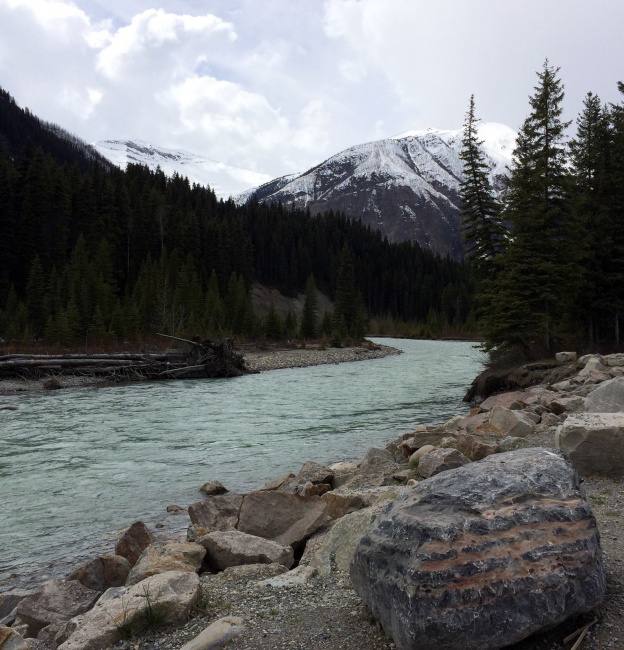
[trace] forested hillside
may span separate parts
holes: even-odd
[[[136,164],[123,171],[107,165],[77,145],[75,159],[69,154],[65,142],[3,93],[2,104],[8,116],[1,129],[9,126],[12,134],[3,136],[12,146],[24,139],[19,154],[0,155],[0,336],[6,340],[65,342],[105,339],[134,339],[159,331],[183,335],[261,337],[263,326],[252,312],[249,289],[254,280],[273,286],[289,296],[303,291],[311,274],[318,288],[332,297],[349,289],[368,316],[381,315],[438,328],[451,324],[460,330],[470,316],[470,289],[464,265],[439,258],[415,244],[392,245],[368,227],[331,212],[311,218],[308,212],[252,203],[244,206],[217,200],[211,189],[194,185],[179,176],[169,177]],[[341,265],[353,264],[354,287],[338,287]]]

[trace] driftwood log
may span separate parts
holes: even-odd
[[[159,334],[161,336],[186,343],[188,348],[153,354],[66,354],[62,355],[20,354],[10,354],[0,355],[0,378],[12,378],[37,379],[61,375],[98,376],[106,376],[113,382],[166,379],[217,378],[239,376],[246,373],[242,356],[234,351],[232,342],[229,338],[218,342],[198,339],[190,340]]]

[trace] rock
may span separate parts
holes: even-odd
[[[331,521],[331,517],[324,502],[318,497],[303,497],[293,494],[277,492],[258,491],[245,495],[240,512],[237,529],[248,534],[273,540],[283,545],[289,545],[296,549],[311,535],[317,530]]]
[[[392,474],[392,478],[397,484],[401,485],[405,485],[407,481],[418,476],[415,470],[410,468],[411,469],[406,469],[397,471]]]
[[[3,619],[11,614],[20,602],[26,597],[32,594],[33,590],[27,590],[15,589],[0,594],[0,619]]]
[[[513,411],[500,406],[494,406],[490,412],[489,418],[489,422],[493,427],[507,436],[518,437],[525,437],[535,432],[535,423],[529,418],[527,414],[521,411]]]
[[[446,436],[440,440],[438,447],[441,448],[454,448],[457,442],[457,437],[455,436]]]
[[[29,650],[30,647],[23,637],[14,630],[12,628],[0,625],[0,650]]]
[[[584,400],[584,411],[591,413],[611,413],[624,412],[624,377],[618,377],[604,382],[590,393]]]
[[[374,520],[376,515],[383,509],[385,504],[374,507],[370,507],[345,516],[337,521],[330,530],[325,533],[315,552],[309,559],[309,566],[318,570],[320,575],[327,576],[334,572],[348,572],[357,547],[364,533]]]
[[[202,564],[206,551],[201,544],[190,542],[169,542],[164,544],[156,543],[146,549],[130,572],[126,581],[126,586],[132,586],[154,575],[167,572],[198,572]]]
[[[567,392],[573,390],[572,382],[569,380],[563,380],[565,381],[558,382],[552,385],[552,389],[559,392]]]
[[[292,547],[282,545],[273,541],[239,531],[216,531],[197,540],[206,550],[206,560],[211,567],[218,571],[223,571],[226,567],[248,564],[281,564],[288,568],[294,564],[294,555]]]
[[[541,420],[541,416],[537,413],[533,411],[529,410],[524,410],[523,412],[524,416],[530,420],[535,424],[538,424]]]
[[[467,433],[465,434],[460,434],[457,441],[456,448],[466,456],[469,460],[474,461],[480,460],[490,455],[499,453],[500,449],[500,439],[491,436],[472,434]]]
[[[499,444],[501,452],[506,452],[513,451],[519,449],[533,447],[532,443],[528,441],[524,438],[518,437],[506,437],[501,440]]]
[[[420,484],[418,483],[420,482],[415,479],[409,479],[406,484],[406,486],[414,486]]]
[[[501,406],[507,408],[509,408],[514,402],[525,403],[527,399],[534,397],[532,394],[525,391],[513,391],[511,392],[503,393],[495,395],[489,397],[480,404],[481,411],[489,411],[496,406]]]
[[[281,589],[301,586],[307,584],[311,578],[318,574],[315,568],[307,566],[300,566],[288,572],[276,577],[266,579],[259,582],[254,585],[258,588],[271,587]]]
[[[588,359],[583,369],[578,373],[578,377],[587,377],[590,373],[595,372],[608,372],[608,367],[603,364],[604,359],[600,356],[593,356],[589,359]]]
[[[303,485],[298,486],[296,492],[302,496],[321,496],[330,491],[332,488],[330,484],[315,484],[308,482]]]
[[[362,497],[356,493],[350,493],[344,494],[333,492],[328,492],[321,497],[326,505],[328,513],[333,519],[337,519],[351,513],[359,510],[365,507],[365,503]]]
[[[151,606],[163,612],[163,625],[186,620],[200,592],[199,577],[194,573],[174,571],[153,576],[133,586],[112,588],[105,592],[92,610],[71,621],[70,635],[66,641],[60,645],[58,650],[103,650],[109,648],[121,639],[119,626],[126,624],[133,632],[141,628],[148,599]]]
[[[555,355],[556,361],[560,363],[573,362],[577,360],[577,352],[560,352]]]
[[[334,473],[330,468],[315,462],[309,461],[304,463],[297,477],[301,481],[309,482],[315,484],[330,484],[334,477]]]
[[[385,462],[394,462],[394,458],[392,454],[388,451],[384,449],[378,448],[369,448],[360,466],[366,463],[371,464],[372,460],[374,465],[376,460],[381,460]]]
[[[598,360],[600,363],[604,363],[604,359],[601,355],[595,354],[587,354],[580,357],[577,362],[577,367],[582,368],[592,359]]]
[[[243,495],[235,494],[229,494],[212,497],[190,505],[188,509],[189,514],[192,524],[202,528],[207,532],[230,530],[235,529],[239,517],[240,511],[243,501]]]
[[[336,473],[349,473],[353,472],[357,470],[359,466],[359,462],[351,461],[343,461],[341,462],[335,463],[330,466],[329,469]]]
[[[461,423],[465,416],[461,415],[457,415],[452,418],[443,424],[442,427],[445,431],[456,431],[459,427]]]
[[[471,461],[462,453],[456,449],[437,449],[426,454],[422,457],[418,467],[418,472],[421,477],[428,478],[443,472],[460,467]]]
[[[141,554],[154,540],[151,533],[142,521],[137,521],[130,526],[124,533],[115,546],[115,554],[126,558],[133,567]]]
[[[561,398],[557,398],[550,403],[550,408],[555,415],[560,415],[564,413],[577,412],[583,409],[584,403],[584,398],[579,396],[571,396],[573,397]]]
[[[411,464],[419,463],[421,458],[426,454],[430,453],[436,449],[436,447],[432,445],[424,445],[415,451],[408,459],[408,463]]]
[[[489,425],[489,412],[484,412],[469,416],[463,419],[458,435],[464,432],[475,434],[481,434],[483,427]]]
[[[244,629],[243,619],[235,616],[228,616],[215,621],[189,642],[182,646],[180,650],[219,650],[227,646],[239,636]]]
[[[569,456],[579,474],[585,476],[596,473],[616,478],[624,476],[624,413],[589,413],[572,415],[558,428],[555,439],[555,445]]]
[[[69,580],[76,580],[84,586],[95,591],[102,592],[111,587],[116,587],[124,585],[132,567],[129,562],[125,557],[118,555],[102,555],[91,560],[72,572],[67,578]]]
[[[537,447],[493,456],[438,475],[401,494],[380,514],[358,545],[350,573],[354,588],[401,650],[438,650],[445,648],[492,650],[511,645],[538,631],[553,627],[570,617],[592,610],[605,596],[606,577],[596,523],[573,466],[563,453]]]
[[[43,381],[43,390],[58,390],[62,388],[62,385],[60,381],[57,377],[50,377]]]
[[[225,578],[236,581],[256,581],[271,578],[288,572],[287,568],[280,564],[252,564],[250,565],[243,565],[228,567],[223,572],[216,574],[218,577]],[[204,574],[200,576],[200,582],[205,583],[209,582],[216,576],[212,574]]]
[[[285,484],[295,477],[295,474],[291,473],[287,473],[289,474],[282,475],[266,483],[260,490],[263,491],[271,491],[279,489]]]
[[[614,353],[616,354],[611,354],[604,357],[604,363],[609,367],[619,367],[624,366],[624,353]]]
[[[541,417],[541,424],[547,427],[556,426],[561,423],[561,419],[553,413],[544,413]]]
[[[219,481],[213,480],[214,481],[209,481],[203,484],[199,490],[201,492],[208,496],[215,496],[223,494],[229,492]]]
[[[28,626],[28,637],[36,637],[41,629],[51,624],[64,623],[74,617],[91,609],[99,597],[101,593],[85,587],[76,581],[55,579],[46,582],[31,594],[20,601],[17,607],[17,613],[20,620]]]
[[[448,433],[441,428],[431,428],[420,431],[404,440],[404,442],[399,446],[399,450],[407,460],[416,450],[425,445],[432,445],[437,446],[438,442]]]
[[[180,506],[173,504],[174,505],[169,505],[165,508],[167,513],[177,514],[181,514],[181,513],[186,511],[186,509]]]
[[[604,372],[591,372],[586,377],[583,382],[585,386],[591,386],[599,384],[607,381],[612,378],[611,374]]]

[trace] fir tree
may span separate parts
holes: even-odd
[[[482,149],[483,141],[478,140],[477,127],[479,121],[475,116],[474,94],[470,99],[469,109],[466,115],[460,157],[463,163],[464,180],[460,183],[461,214],[463,221],[462,230],[467,251],[467,256],[478,280],[486,278],[497,269],[497,258],[503,244],[504,228],[501,221],[501,207],[493,192],[488,175],[489,170]]]
[[[520,130],[514,165],[511,174],[505,217],[510,226],[509,244],[502,260],[502,269],[488,298],[492,307],[483,319],[488,349],[504,349],[519,347],[528,352],[536,346],[551,352],[556,340],[561,337],[567,297],[573,295],[577,271],[569,262],[575,244],[570,238],[569,178],[564,145],[564,132],[569,123],[562,120],[563,85],[557,77],[558,71],[546,62],[538,76],[539,82],[529,100],[532,111]]]
[[[300,336],[305,339],[314,339],[317,335],[317,323],[318,319],[317,310],[318,301],[314,276],[310,275],[307,282],[304,304],[302,314],[300,329]]]

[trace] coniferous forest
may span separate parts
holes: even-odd
[[[477,135],[474,97],[465,120],[462,156],[466,176],[461,188],[467,254],[474,280],[476,310],[487,351],[533,358],[565,348],[608,352],[622,347],[624,319],[624,104],[606,105],[593,93],[587,94],[571,140],[567,135],[571,122],[563,121],[564,88],[557,69],[546,61],[538,76],[538,82],[529,101],[529,115],[521,127],[504,202],[497,201],[490,186]],[[624,94],[624,84],[618,83],[619,90]]]
[[[304,291],[311,280],[334,301],[334,312],[303,323],[304,333],[358,339],[366,330],[366,318],[381,317],[392,322],[409,323],[431,336],[450,326],[458,331],[470,324],[471,289],[464,264],[437,257],[412,243],[392,244],[361,223],[331,212],[313,218],[305,211],[252,203],[240,206],[231,201],[218,200],[211,189],[134,164],[123,171],[108,164],[78,140],[18,107],[7,92],[0,92],[0,337],[7,341],[37,341],[68,344],[90,341],[137,341],[156,332],[186,336],[256,338],[288,328],[293,336],[298,331],[299,323],[281,323],[274,312],[262,322],[253,311],[250,294],[253,281],[273,286],[289,297]]]

